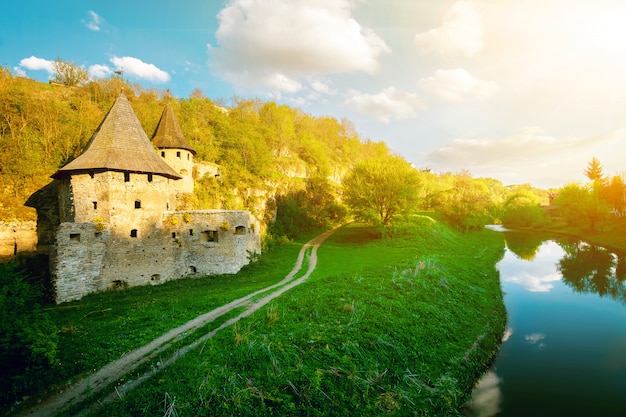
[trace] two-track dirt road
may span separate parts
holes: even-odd
[[[339,228],[335,228],[319,235],[304,245],[300,251],[295,265],[291,272],[282,280],[275,284],[247,295],[199,316],[192,320],[168,332],[151,342],[125,355],[72,385],[64,391],[43,401],[20,415],[34,417],[54,416],[74,406],[84,403],[84,408],[89,408],[91,404],[85,403],[93,395],[107,389],[112,391],[104,400],[100,400],[99,404],[117,398],[138,385],[146,379],[152,376],[202,342],[212,337],[219,331],[235,323],[242,318],[250,315],[271,301],[290,289],[304,282],[314,270],[317,264],[317,248]],[[216,329],[196,340],[192,343],[178,350],[166,360],[162,361],[158,367],[136,379],[123,385],[119,389],[114,385],[120,379],[167,349],[182,335],[197,329],[233,310],[242,307],[246,307],[245,311],[235,317],[228,320]],[[294,276],[301,272],[306,253],[311,249],[308,261],[308,268],[305,274],[294,280]],[[252,299],[264,293],[269,293],[256,301]]]

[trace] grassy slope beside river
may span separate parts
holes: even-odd
[[[367,227],[354,224],[341,229],[319,249],[318,267],[310,279],[231,328],[224,330],[124,397],[100,410],[101,415],[162,415],[167,406],[183,415],[453,415],[497,349],[505,323],[505,311],[495,264],[503,255],[504,245],[500,234],[488,231],[460,234],[426,216],[419,216],[396,233],[393,239],[378,239]]]

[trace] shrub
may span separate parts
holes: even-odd
[[[39,303],[43,298],[42,287],[33,284],[39,278],[28,275],[26,270],[15,263],[0,265],[0,328],[0,367],[4,375],[0,380],[0,404],[8,405],[20,397],[24,392],[42,389],[45,382],[34,376],[43,368],[50,367],[56,363],[57,343],[57,330],[46,313],[41,312]]]

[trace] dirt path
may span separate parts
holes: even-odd
[[[291,272],[282,280],[275,284],[254,292],[202,315],[168,332],[151,342],[133,351],[126,354],[119,359],[106,365],[96,372],[82,379],[61,393],[46,400],[20,415],[32,417],[54,416],[77,404],[87,400],[89,396],[109,387],[124,376],[168,348],[183,334],[197,329],[227,313],[239,307],[246,306],[246,310],[238,316],[230,319],[214,330],[189,345],[178,350],[168,359],[162,362],[161,366],[122,386],[120,391],[116,388],[112,394],[105,398],[104,402],[117,398],[138,385],[204,341],[212,337],[220,330],[232,325],[242,318],[250,315],[285,292],[306,280],[316,267],[317,259],[317,248],[338,228],[334,228],[316,237],[305,244],[300,251],[295,265]],[[294,276],[299,273],[302,268],[306,252],[312,248],[306,273],[300,278],[293,280]],[[251,300],[258,295],[275,289],[282,286],[279,290],[272,292],[255,302]]]

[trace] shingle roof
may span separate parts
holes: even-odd
[[[52,177],[58,179],[80,172],[99,171],[126,171],[140,173],[150,173],[174,179],[183,178],[167,164],[156,152],[142,127],[124,93],[122,93],[117,99],[93,135],[80,156],[56,172]]]
[[[166,103],[165,107],[161,116],[159,123],[152,139],[152,144],[160,149],[184,149],[189,151],[195,155],[196,151],[191,146],[185,138],[183,134],[174,112],[170,104]]]

